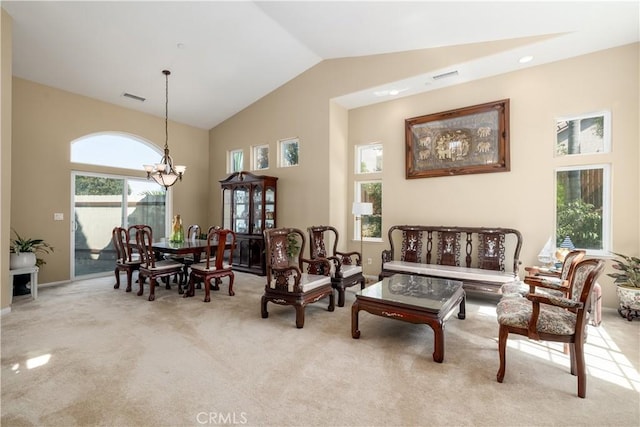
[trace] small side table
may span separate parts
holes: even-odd
[[[17,275],[30,274],[30,279],[31,293],[33,300],[37,299],[38,281],[38,275],[39,269],[36,265],[31,267],[24,268],[18,269],[10,269],[9,274],[11,282],[13,284],[13,277]],[[13,289],[12,289],[10,302],[12,302],[13,296]]]

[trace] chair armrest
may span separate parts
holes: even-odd
[[[569,290],[569,286],[567,281],[556,282],[549,280],[544,277],[536,276],[526,276],[524,279],[524,283],[530,285],[530,292],[535,292],[535,287],[547,288],[548,289],[559,290],[568,294]]]
[[[569,309],[579,309],[583,307],[583,302],[577,301],[567,298],[550,295],[546,295],[529,293],[526,298],[535,303],[541,303]]]
[[[392,254],[391,250],[383,250],[381,254],[382,262],[383,263],[392,261]]]
[[[354,264],[353,260],[350,258],[355,255],[356,256],[355,265],[359,266],[362,265],[362,257],[360,253],[356,251],[348,252],[342,252],[336,251],[336,255],[338,255],[342,258],[341,263],[344,264]],[[346,262],[344,261],[349,260]]]
[[[330,274],[330,264],[329,259],[320,257],[313,259],[304,258],[300,257],[299,259],[301,263],[305,263],[308,264],[307,270],[309,274],[316,274],[320,275],[329,276]]]

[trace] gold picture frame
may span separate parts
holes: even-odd
[[[407,119],[405,121],[406,157],[406,179],[510,171],[509,142],[509,99],[497,101],[448,111]]]

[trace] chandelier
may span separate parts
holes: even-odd
[[[164,154],[159,163],[152,165],[145,164],[143,167],[147,174],[148,179],[153,178],[156,183],[163,186],[167,189],[171,186],[175,184],[178,180],[182,180],[183,175],[186,170],[186,166],[177,165],[173,166],[173,160],[169,153],[168,140],[168,76],[171,74],[169,70],[163,70],[162,72],[165,76],[166,83],[165,88],[166,101],[165,102],[165,139]]]

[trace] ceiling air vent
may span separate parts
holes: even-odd
[[[128,93],[124,93],[123,96],[126,97],[142,102],[143,102],[147,99],[133,94]]]
[[[458,71],[457,70],[453,70],[455,71],[448,72],[433,76],[432,78],[435,80],[452,77],[458,75]]]

